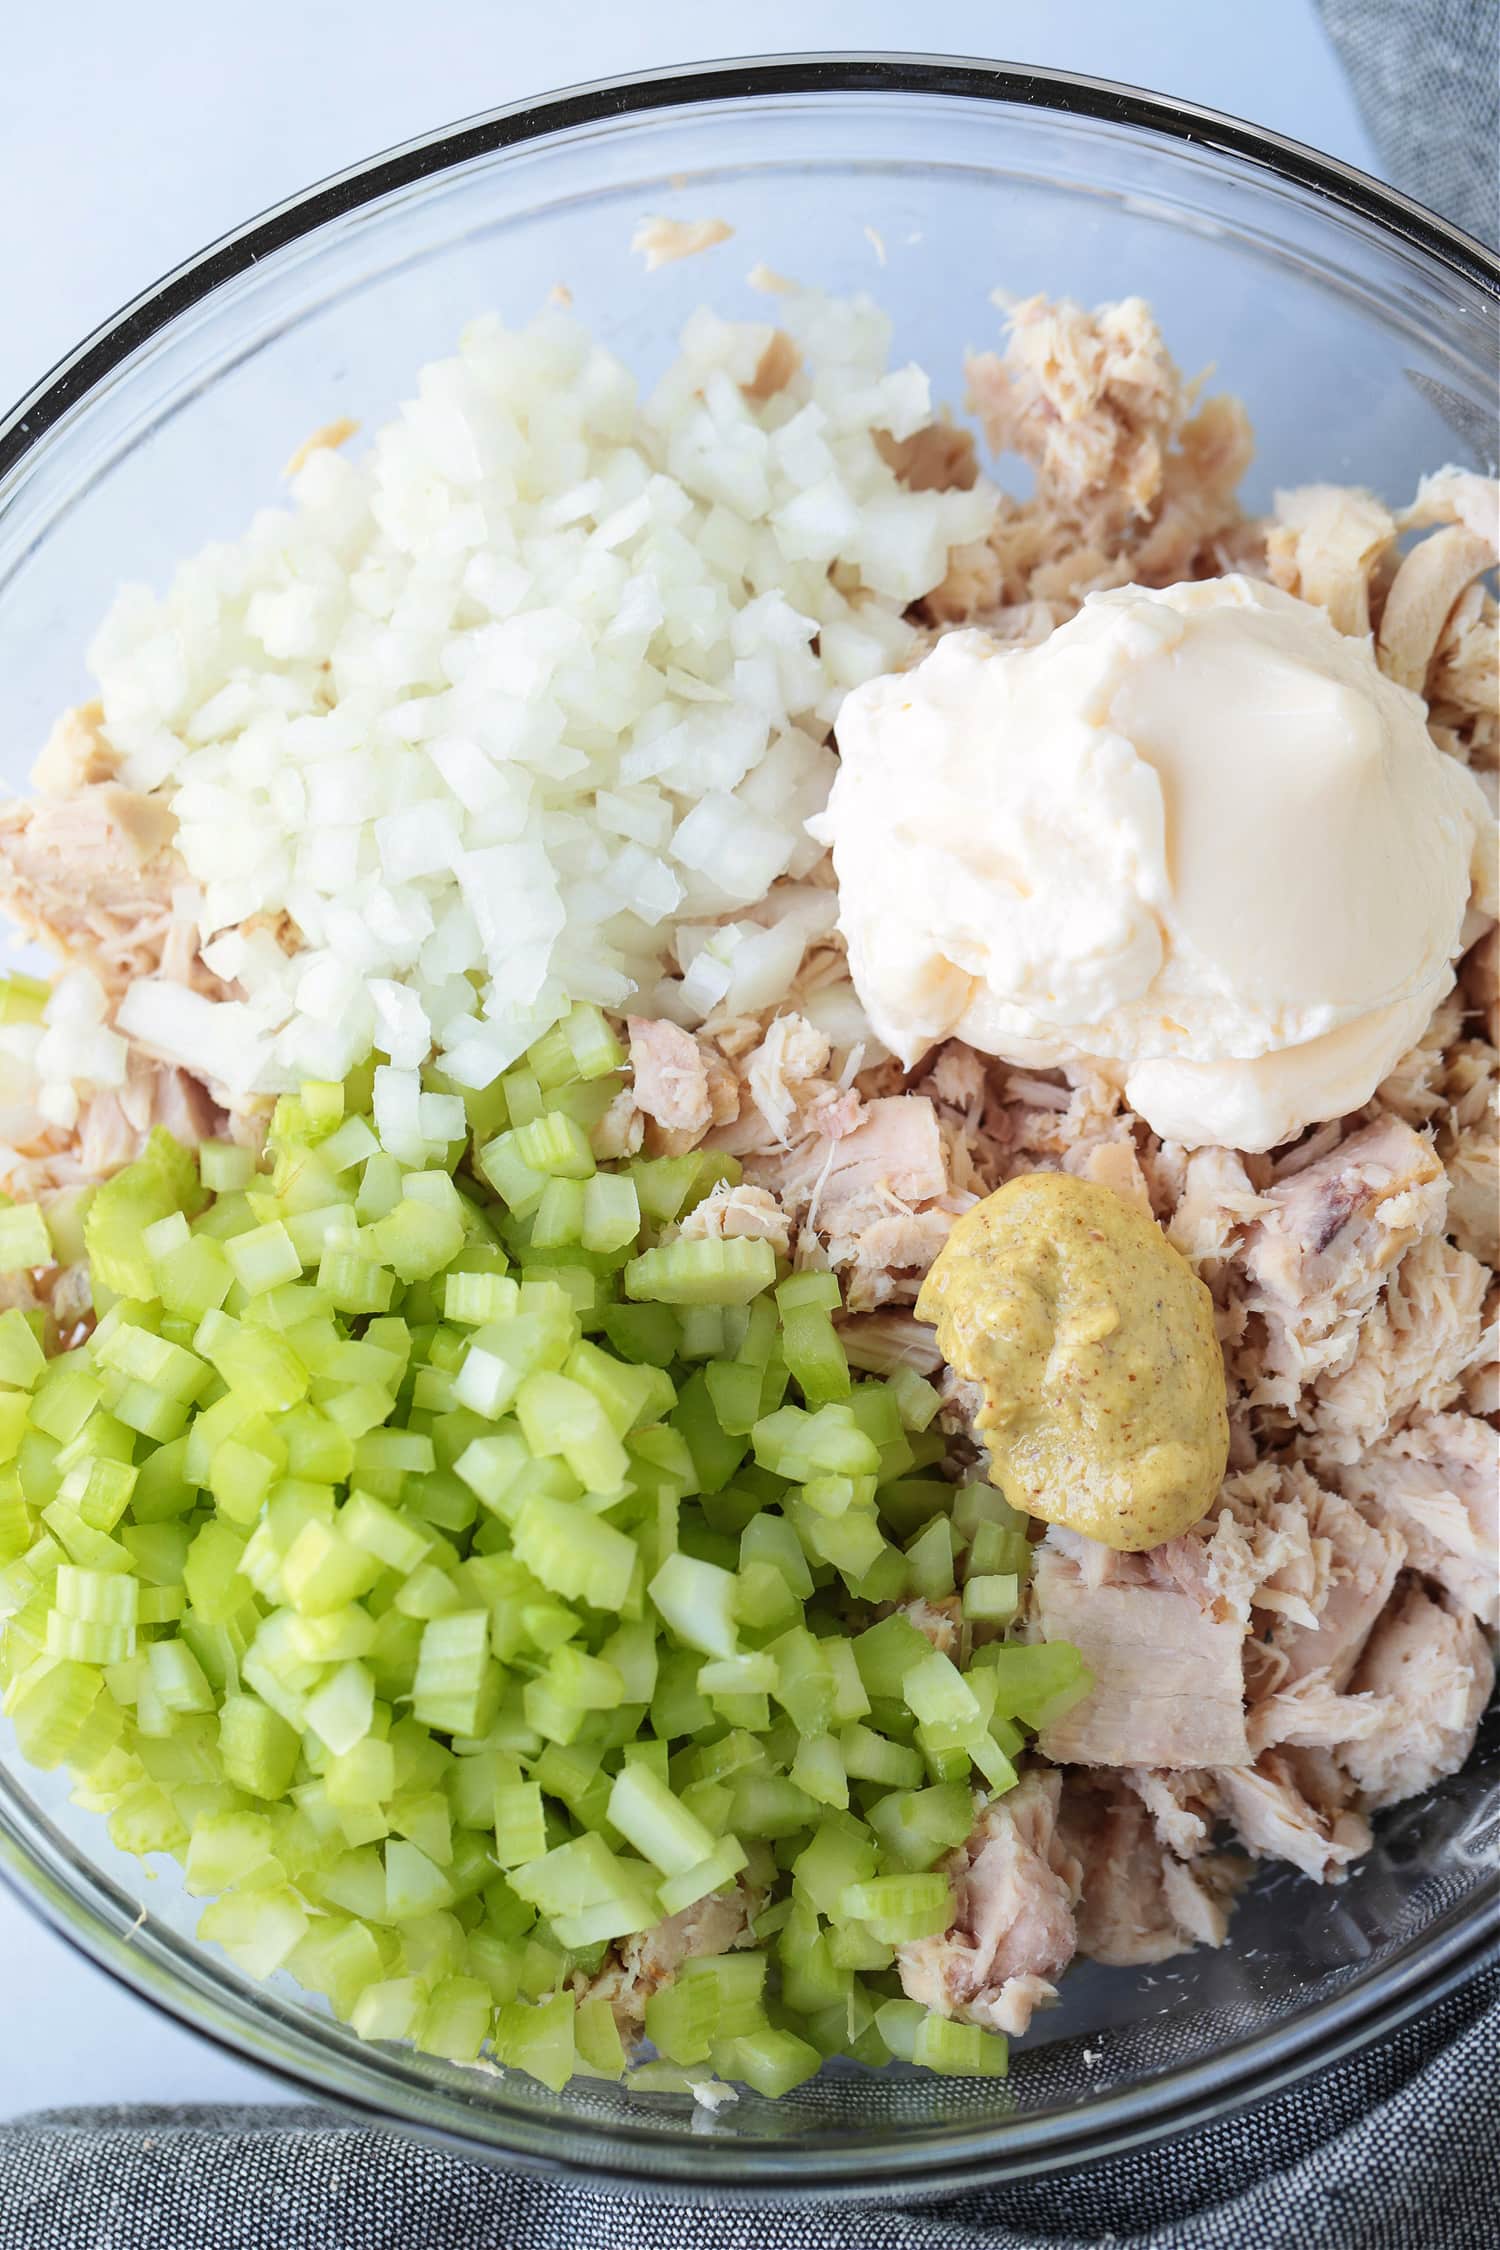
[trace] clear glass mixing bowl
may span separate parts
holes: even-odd
[[[837,291],[871,290],[895,316],[897,355],[918,357],[956,400],[964,347],[995,337],[991,290],[1152,299],[1177,357],[1245,397],[1260,437],[1250,501],[1302,479],[1351,481],[1403,499],[1426,468],[1493,457],[1500,266],[1482,247],[1359,174],[1230,120],[1094,81],[950,60],[837,56],[738,63],[592,87],[495,113],[381,157],[258,220],[159,285],[52,374],[0,429],[0,736],[8,785],[19,787],[56,711],[85,693],[84,646],[119,582],[163,577],[204,540],[231,534],[276,493],[278,467],[311,428],[346,413],[373,427],[407,395],[416,369],[483,308],[524,319],[558,281],[613,349],[649,378],[694,306],[763,317],[743,277],[755,259]],[[777,2105],[748,2095],[710,2120],[682,2100],[586,2085],[556,2098],[530,2082],[365,2047],[289,1985],[254,1987],[191,1936],[195,1912],[166,1866],[151,1876],[0,1739],[0,1865],[39,1911],[97,1962],[183,2021],[319,2096],[485,2157],[678,2191],[906,2194],[1070,2165],[1243,2103],[1374,2038],[1468,1972],[1494,1940],[1500,1733],[1493,1720],[1467,1771],[1383,1822],[1378,1847],[1337,1890],[1272,1873],[1255,1885],[1226,1948],[1140,1972],[1079,1967],[1016,2056],[1010,2083],[944,2081],[919,2072],[832,2070]],[[723,216],[737,231],[729,246],[645,278],[626,246],[642,215]]]

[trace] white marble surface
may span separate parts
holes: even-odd
[[[200,0],[71,0],[67,9],[30,9],[7,26],[0,100],[0,402],[14,399],[84,334],[185,256],[269,204],[381,148],[480,109],[584,78],[740,52],[845,47],[913,49],[923,21],[894,0],[762,0],[753,17],[687,0],[572,0],[570,7],[527,11],[506,0],[430,0],[417,12],[385,0],[259,0],[256,7],[205,8]],[[1376,161],[1310,0],[1260,0],[1255,8],[1164,0],[949,0],[938,23],[943,51],[1042,63],[1124,80],[1232,111],[1376,170]],[[191,2037],[93,1971],[0,1890],[0,2119],[47,2105],[283,2098],[275,2084]]]

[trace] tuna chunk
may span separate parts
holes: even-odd
[[[1241,1157],[1233,1151],[1210,1147],[1193,1152],[1186,1158],[1183,1182],[1167,1231],[1173,1246],[1196,1267],[1225,1259],[1246,1228],[1272,1207],[1254,1190]]]
[[[1492,1268],[1500,1266],[1500,1140],[1500,1119],[1491,1100],[1474,1124],[1464,1126],[1443,1149],[1449,1178],[1448,1229],[1458,1246]]]
[[[1367,492],[1337,485],[1313,485],[1275,494],[1275,519],[1267,530],[1266,549],[1270,577],[1283,589],[1324,608],[1337,630],[1357,637],[1370,633],[1370,587],[1372,576],[1395,542],[1398,527],[1390,512]]]
[[[165,802],[106,781],[68,797],[25,801],[0,807],[0,902],[23,929],[66,959],[88,963],[112,991],[157,968],[173,920],[172,891],[184,876],[173,846],[175,823]]]
[[[685,1238],[744,1238],[770,1241],[780,1257],[790,1255],[790,1222],[772,1193],[756,1186],[720,1184],[682,1219],[680,1233]]]
[[[1082,1865],[1082,1886],[1076,1914],[1079,1953],[1114,1966],[1161,1961],[1201,1943],[1218,1948],[1226,1938],[1237,1873],[1233,1862],[1207,1855],[1188,1863],[1165,1849],[1138,1794],[1102,1775],[1088,1780],[1067,1778],[1059,1833]]]
[[[1405,1250],[1441,1225],[1447,1196],[1443,1169],[1431,1145],[1397,1118],[1384,1116],[1265,1191],[1268,1208],[1247,1235],[1242,1262],[1248,1284],[1243,1302],[1266,1323],[1265,1345],[1254,1361],[1251,1398],[1259,1404],[1291,1405],[1303,1385],[1346,1368],[1355,1356],[1361,1323]]]
[[[744,1065],[744,1076],[753,1102],[777,1140],[785,1144],[792,1138],[798,1123],[799,1101],[813,1081],[819,1081],[832,1052],[827,1037],[798,1014],[778,1016]]]
[[[1421,1793],[1465,1762],[1495,1681],[1494,1664],[1484,1633],[1471,1613],[1454,1615],[1414,1583],[1379,1622],[1352,1683],[1354,1690],[1387,1699],[1388,1723],[1366,1740],[1347,1746],[1341,1760],[1371,1806],[1377,1809]]]
[[[1059,1763],[1114,1767],[1195,1768],[1248,1764],[1250,1755],[1244,1719],[1244,1618],[1211,1589],[1201,1560],[1197,1586],[1175,1582],[1155,1564],[1163,1550],[1109,1560],[1109,1577],[1092,1583],[1076,1555],[1049,1533],[1034,1558],[1033,1617],[1040,1638],[1076,1644],[1097,1682],[1091,1693],[1044,1732],[1039,1744],[1046,1756]],[[1190,1538],[1170,1543],[1177,1572],[1189,1577],[1189,1547],[1206,1550],[1207,1542]]]
[[[1500,1625],[1500,1432],[1469,1414],[1451,1412],[1419,1420],[1391,1436],[1340,1473],[1340,1485],[1371,1516],[1392,1523],[1404,1539],[1409,1567],[1434,1580],[1454,1604],[1470,1611],[1492,1630]]]
[[[1307,1516],[1311,1538],[1326,1549],[1326,1559],[1320,1556],[1322,1587],[1314,1625],[1282,1615],[1273,1627],[1272,1644],[1286,1660],[1282,1684],[1292,1684],[1318,1672],[1335,1688],[1342,1688],[1350,1678],[1371,1630],[1387,1602],[1406,1553],[1405,1540],[1394,1526],[1369,1521],[1347,1499],[1312,1484]]]
[[[697,1043],[688,1033],[667,1020],[628,1018],[630,1060],[634,1078],[634,1103],[670,1142],[673,1153],[693,1146],[708,1131],[712,1118],[706,1064]]]
[[[921,1278],[945,1240],[954,1212],[926,1207],[948,1191],[949,1179],[937,1110],[926,1096],[896,1095],[869,1101],[856,1128],[835,1138],[817,1135],[803,1139],[785,1153],[752,1157],[747,1167],[758,1183],[773,1190],[804,1227],[827,1237],[829,1261],[846,1275],[846,1297],[852,1311],[872,1310],[898,1294],[914,1299]]]
[[[836,1140],[810,1139],[789,1152],[782,1162],[769,1158],[756,1166],[789,1209],[824,1231],[854,1232],[859,1225],[942,1196],[948,1185],[936,1112],[925,1097],[900,1095],[870,1101],[861,1126]]]
[[[1351,1806],[1350,1784],[1326,1751],[1285,1748],[1263,1751],[1253,1768],[1222,1771],[1216,1778],[1222,1810],[1252,1857],[1285,1860],[1319,1883],[1339,1879],[1346,1865],[1369,1849],[1372,1838],[1367,1820]]]
[[[588,1982],[587,1996],[607,1998],[627,2048],[642,2032],[646,2003],[653,1993],[672,1981],[684,1962],[690,1958],[715,1957],[752,1942],[750,1923],[758,1902],[741,1884],[732,1889],[713,1893],[647,1931],[617,1941],[601,1970]]]
[[[1434,1412],[1457,1397],[1464,1370],[1479,1356],[1483,1337],[1483,1303],[1489,1275],[1480,1262],[1437,1235],[1428,1235],[1404,1256],[1383,1297],[1364,1320],[1352,1359],[1341,1372],[1320,1379],[1308,1414],[1306,1401],[1302,1410],[1320,1456],[1331,1462],[1354,1463],[1395,1423],[1415,1411]]]
[[[962,1634],[962,1604],[959,1596],[953,1595],[933,1600],[918,1598],[896,1605],[896,1611],[908,1619],[940,1653],[956,1659]]]
[[[102,734],[103,708],[97,701],[63,711],[32,768],[32,785],[39,794],[53,798],[70,797],[87,788],[114,779],[120,758]]]
[[[1028,1773],[1013,1791],[985,1806],[968,1841],[944,1863],[954,1891],[955,1917],[947,1932],[898,1947],[897,1967],[905,1994],[938,2013],[1016,2035],[1025,2031],[1035,2006],[1055,1996],[1055,1980],[1071,1959],[1077,1945],[1073,1909],[1079,1894],[1080,1869],[1056,1834],[1062,1777],[1052,1771]]]

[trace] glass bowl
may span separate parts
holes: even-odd
[[[343,414],[377,425],[476,311],[523,319],[561,281],[603,338],[648,379],[695,305],[762,317],[744,274],[756,259],[836,291],[871,290],[895,316],[897,357],[920,357],[948,398],[960,398],[962,349],[995,337],[991,290],[1064,292],[1088,302],[1138,291],[1155,304],[1176,357],[1245,397],[1259,436],[1250,503],[1302,479],[1361,483],[1401,500],[1425,469],[1492,457],[1499,267],[1485,249],[1360,174],[1234,121],[1097,81],[953,60],[843,55],[736,63],[603,84],[496,112],[378,158],[261,218],[164,281],[64,362],[0,428],[0,734],[9,786],[19,787],[56,711],[85,693],[84,647],[120,581],[163,578],[204,540],[233,534],[276,491],[278,467],[311,428]],[[0,1736],[0,1865],[41,1913],[95,1961],[183,2022],[320,2097],[481,2157],[677,2193],[912,2194],[1054,2169],[1179,2132],[1371,2041],[1469,1972],[1493,1942],[1500,1735],[1493,1720],[1466,1771],[1384,1821],[1376,1850],[1335,1890],[1275,1872],[1254,1884],[1227,1946],[1144,1971],[1079,1966],[1017,2054],[1008,2084],[834,2068],[776,2105],[748,2095],[711,2118],[684,2100],[587,2083],[556,2098],[528,2080],[366,2047],[287,1983],[255,1987],[191,1935],[195,1912],[168,1867],[127,1860]],[[737,230],[729,247],[645,277],[627,249],[633,225],[652,212],[725,217]]]

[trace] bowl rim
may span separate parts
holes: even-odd
[[[1048,2173],[1179,2135],[1282,2090],[1396,2028],[1500,1956],[1499,1875],[1376,1973],[1241,2045],[1228,2066],[1221,2056],[1186,2065],[1081,2109],[927,2134],[910,2146],[798,2149],[795,2144],[677,2135],[642,2140],[617,2124],[510,2110],[505,2143],[486,2142],[427,2115],[391,2081],[377,2094],[329,2050],[330,2080],[266,2023],[247,2041],[254,1999],[218,1975],[208,2018],[130,1943],[129,1917],[81,1899],[36,1831],[46,1815],[11,1817],[0,1786],[0,1882],[83,1957],[188,2030],[315,2098],[466,2155],[657,2196],[751,2199],[773,2194],[864,2201],[905,2191],[932,2194]],[[138,351],[227,283],[335,219],[469,162],[582,126],[788,95],[925,94],[1122,125],[1226,156],[1299,188],[1395,237],[1500,308],[1500,256],[1407,195],[1336,158],[1225,113],[1108,79],[974,57],[822,50],[699,62],[594,80],[492,109],[393,146],[283,200],[173,268],[67,353],[0,421],[0,503],[16,469]],[[632,2156],[643,2145],[653,2152],[649,2167]]]
[[[499,106],[389,147],[278,202],[177,265],[99,325],[37,381],[0,420],[0,485],[62,419],[141,347],[229,281],[327,223],[401,189],[474,160],[571,128],[703,104],[802,93],[936,94],[1125,125],[1237,158],[1392,233],[1500,306],[1500,254],[1427,207],[1358,168],[1285,135],[1211,108],[1110,79],[977,57],[850,49],[747,56],[616,75]]]

